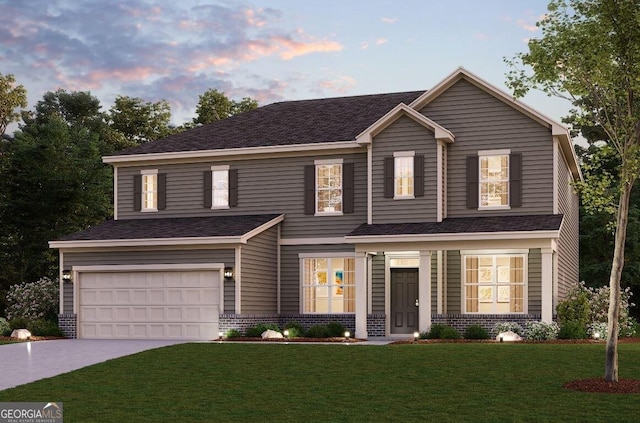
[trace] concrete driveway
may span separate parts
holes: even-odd
[[[184,341],[143,340],[87,340],[68,339],[46,341],[28,342],[0,345],[0,391],[5,389],[68,372],[97,363],[151,349],[182,343]]]

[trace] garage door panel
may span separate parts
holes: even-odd
[[[123,338],[186,339],[212,339],[217,337],[218,329],[219,299],[219,270],[171,272],[147,271],[123,273],[113,272],[80,273],[79,283],[79,336],[85,338]]]

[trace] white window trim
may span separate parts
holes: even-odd
[[[213,173],[217,171],[227,171],[227,184],[228,182],[228,177],[229,177],[228,173],[230,169],[230,165],[213,165],[212,167],[211,165],[212,179],[211,208],[213,210],[222,210],[229,209],[230,207],[227,200],[227,205],[220,206],[216,206],[214,203],[214,195],[213,190],[214,192],[213,185],[214,184],[213,177]],[[229,189],[227,186],[227,196],[228,194]]]
[[[339,158],[340,159],[320,159],[314,160],[314,164],[316,168],[314,171],[316,176],[314,191],[314,203],[315,211],[314,216],[339,216],[343,215],[343,211],[336,211],[332,212],[328,211],[318,211],[318,189],[317,172],[317,166],[322,165],[343,165],[343,159]],[[344,181],[342,181],[341,192],[342,190],[342,206],[344,203]]]
[[[158,169],[144,169],[139,171],[142,176],[141,185],[141,206],[140,211],[143,213],[154,212],[158,212],[157,207],[153,208],[146,208],[145,205],[146,204],[145,200],[144,179],[144,175],[156,175],[155,190],[155,196],[156,204],[157,206],[158,194],[158,181],[157,177],[158,173]]]
[[[524,315],[528,314],[528,294],[529,282],[528,273],[529,261],[528,263],[529,250],[523,249],[515,249],[513,250],[460,250],[461,266],[461,310],[463,314],[476,315],[490,314],[505,315]],[[499,256],[518,256],[523,257],[523,312],[494,313],[468,312],[466,308],[466,260],[467,256],[479,257],[482,256],[488,256],[492,257]]]
[[[412,172],[414,195],[398,195],[396,191],[397,186],[396,185],[396,178],[395,171],[396,167],[395,158],[415,157],[415,151],[402,151],[398,152],[393,152],[394,162],[394,195],[393,200],[400,200],[415,199],[415,168],[412,162]]]
[[[305,276],[304,271],[304,263],[305,259],[355,259],[355,252],[349,252],[343,253],[339,252],[329,252],[325,253],[298,253],[299,261],[299,309],[301,314],[316,315],[321,314],[352,315],[356,312],[332,312],[328,313],[322,312],[304,312],[304,286],[305,288],[304,280]],[[354,288],[355,286],[355,279],[354,281]]]
[[[481,174],[482,170],[480,164],[480,158],[488,156],[504,156],[502,155],[510,156],[512,150],[508,149],[498,149],[494,150],[480,150],[477,152],[478,156],[478,210],[488,211],[495,210],[511,210],[510,204],[511,198],[509,194],[508,200],[509,204],[501,206],[481,206],[482,199],[482,195],[481,191],[482,181]],[[511,161],[509,158],[509,171],[510,173]],[[511,181],[509,177],[508,182],[508,187]]]

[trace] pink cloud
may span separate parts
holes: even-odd
[[[285,60],[290,60],[295,57],[318,52],[335,52],[340,51],[343,49],[342,45],[334,41],[328,41],[326,40],[322,41],[300,42],[281,37],[274,38],[278,41],[283,50],[280,54],[280,57]]]
[[[388,24],[393,24],[397,22],[399,20],[396,18],[392,18],[384,17],[380,19],[382,20],[381,21]]]
[[[384,44],[388,42],[388,40],[384,38],[379,38],[377,39],[376,39],[375,43],[376,45],[380,45]]]
[[[160,70],[152,67],[144,66],[139,66],[128,69],[114,69],[110,70],[106,69],[98,69],[91,72],[85,77],[85,81],[93,88],[100,88],[104,81],[114,81],[124,82],[143,81],[152,76],[160,74]]]
[[[324,80],[319,82],[320,87],[337,93],[344,94],[348,93],[350,89],[354,87],[356,83],[355,79],[349,76],[344,76],[331,80]]]

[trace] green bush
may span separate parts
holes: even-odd
[[[447,327],[443,328],[440,334],[440,339],[460,339],[461,337],[460,333],[454,328],[449,326],[445,326]]]
[[[239,338],[242,336],[241,332],[237,329],[229,329],[225,334],[224,338],[229,339]]]
[[[585,327],[591,322],[591,310],[590,301],[591,292],[581,284],[579,284],[568,291],[567,296],[563,301],[559,302],[556,309],[557,311],[557,320],[561,327],[567,323],[572,322]],[[568,340],[572,338],[564,338]]]
[[[587,339],[587,331],[585,326],[581,322],[577,321],[567,321],[560,324],[560,329],[558,333],[558,339]]]
[[[344,334],[346,330],[345,326],[342,323],[338,322],[330,322],[327,326],[328,331],[330,337],[344,337]]]
[[[429,331],[424,331],[419,333],[419,339],[429,339]]]
[[[467,327],[464,333],[464,339],[489,339],[489,334],[486,329],[479,325],[472,325]]]
[[[272,323],[261,323],[253,327],[247,328],[245,332],[245,337],[261,337],[263,332],[267,330],[272,330],[280,332],[279,328],[276,324]]]
[[[299,323],[295,321],[293,321],[285,324],[284,329],[289,331],[289,338],[294,338],[303,337],[305,333],[304,327]]]
[[[525,337],[530,340],[541,341],[548,340],[557,339],[559,330],[559,325],[555,322],[548,323],[544,322],[528,321],[525,326]]]
[[[11,334],[12,330],[8,321],[4,318],[0,318],[0,336],[8,336]]]
[[[58,281],[44,277],[35,282],[12,285],[9,289],[6,298],[8,305],[6,312],[9,319],[24,318],[31,320],[44,319],[52,321],[56,321],[59,304],[59,285]]]
[[[328,327],[323,325],[317,325],[309,328],[306,332],[306,336],[310,338],[326,338],[330,337]]]
[[[57,323],[47,320],[42,319],[38,319],[30,323],[27,328],[33,336],[58,337],[64,337],[64,334],[58,326]]]
[[[430,329],[426,335],[426,339],[441,339],[441,335],[442,331],[448,326],[441,324],[433,324]]]
[[[27,329],[30,323],[28,319],[21,317],[17,317],[19,318],[14,318],[9,320],[9,323],[11,331],[18,329]]]

